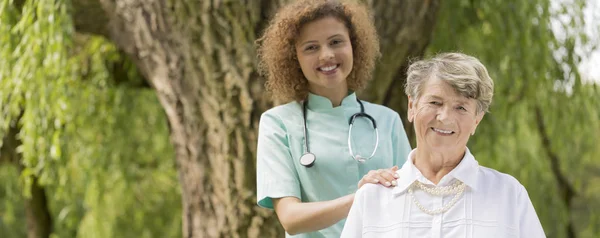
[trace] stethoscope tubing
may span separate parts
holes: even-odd
[[[371,116],[365,112],[363,103],[357,98],[357,101],[360,105],[361,111],[352,115],[349,120],[348,142],[349,152],[351,157],[355,160],[361,163],[371,159],[375,154],[377,150],[379,143],[379,135],[378,130],[375,119]],[[375,131],[376,135],[376,141],[374,149],[369,157],[363,157],[360,155],[355,155],[352,149],[351,138],[353,125],[355,120],[358,117],[365,117],[371,121]],[[305,100],[302,105],[303,119],[304,148],[305,153],[301,156],[300,161],[301,164],[306,167],[309,168],[313,166],[316,160],[316,156],[310,152],[308,145],[307,117],[307,100]]]

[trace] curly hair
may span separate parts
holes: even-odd
[[[257,40],[258,72],[266,78],[266,88],[272,95],[274,99],[284,102],[289,102],[293,100],[300,101],[307,97],[309,89],[308,82],[301,70],[297,57],[295,47],[296,41],[301,29],[305,24],[328,17],[334,17],[344,23],[348,30],[353,52],[354,66],[347,79],[348,89],[354,91],[359,91],[365,88],[367,83],[371,79],[376,59],[380,56],[379,45],[379,40],[372,17],[366,6],[354,2],[330,0],[301,0],[281,7],[265,30],[263,36]]]

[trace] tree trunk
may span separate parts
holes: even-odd
[[[542,146],[550,162],[550,166],[552,174],[557,181],[558,186],[558,190],[566,208],[568,214],[567,231],[566,229],[567,238],[576,238],[575,225],[572,218],[572,204],[573,200],[577,194],[575,189],[561,169],[560,161],[567,161],[564,159],[560,159],[558,155],[552,149],[550,136],[548,135],[541,108],[539,106],[535,106],[535,113],[537,124],[537,128],[540,135]]]
[[[382,57],[376,68],[373,80],[364,94],[369,101],[387,106],[398,112],[402,119],[405,130],[414,148],[416,140],[413,127],[407,120],[407,110],[408,102],[404,92],[404,84],[406,80],[406,72],[411,60],[422,56],[431,39],[434,29],[440,2],[439,0],[387,1],[381,1],[369,0],[376,17],[375,21],[380,38]]]
[[[31,197],[25,199],[25,208],[27,224],[27,230],[28,238],[49,238],[52,231],[52,222],[47,200],[44,188],[38,184],[38,180],[37,177],[33,176],[31,185],[30,189]]]
[[[256,75],[254,42],[272,13],[284,0],[241,1],[107,0],[100,0],[109,23],[110,38],[130,56],[155,90],[168,118],[182,192],[183,212],[183,237],[283,237],[283,231],[272,211],[260,208],[256,205],[255,162],[258,117],[272,104],[263,91],[264,80]],[[420,55],[429,40],[438,3],[434,1],[413,0],[409,1],[372,1],[382,37],[384,57],[376,74],[376,78],[366,97],[381,103],[386,96],[390,98],[396,91],[389,89],[392,85],[400,90],[402,84],[393,84],[403,71],[408,56]]]
[[[182,190],[183,216],[183,237],[281,237],[283,232],[272,212],[255,206],[255,158],[257,118],[270,104],[262,91],[263,80],[255,74],[255,55],[253,43],[259,26],[264,25],[265,13],[274,4],[269,1],[250,1],[246,3],[239,1],[195,1],[135,0],[114,2],[103,0],[102,4],[109,18],[112,39],[133,58],[140,70],[156,90],[169,121]]]
[[[31,196],[24,196],[24,206],[26,215],[27,235],[28,238],[49,238],[52,231],[52,221],[44,188],[38,184],[38,179],[34,175],[28,193]],[[7,133],[6,133],[0,146],[0,165],[4,166],[9,165],[19,166],[19,171],[23,171],[23,167],[21,163],[21,157],[19,153],[17,153],[16,149],[21,143],[17,137],[20,129],[15,125],[11,125]]]

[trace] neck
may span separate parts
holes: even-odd
[[[337,107],[341,105],[342,100],[348,95],[348,90],[347,86],[343,86],[345,87],[340,87],[333,89],[310,89],[311,93],[324,97],[328,98],[331,102],[333,107]]]
[[[415,152],[415,156],[413,162],[415,166],[427,179],[435,184],[438,184],[442,178],[456,167],[460,162],[464,156],[465,150],[452,153],[442,152],[433,152],[426,149],[417,149]]]

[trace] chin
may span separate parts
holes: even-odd
[[[456,145],[449,145],[439,144],[435,143],[437,144],[431,144],[430,143],[429,148],[431,151],[440,152],[448,152],[457,151],[458,149]]]
[[[340,88],[340,87],[344,85],[345,81],[341,79],[329,79],[325,84],[327,88],[334,89]]]

